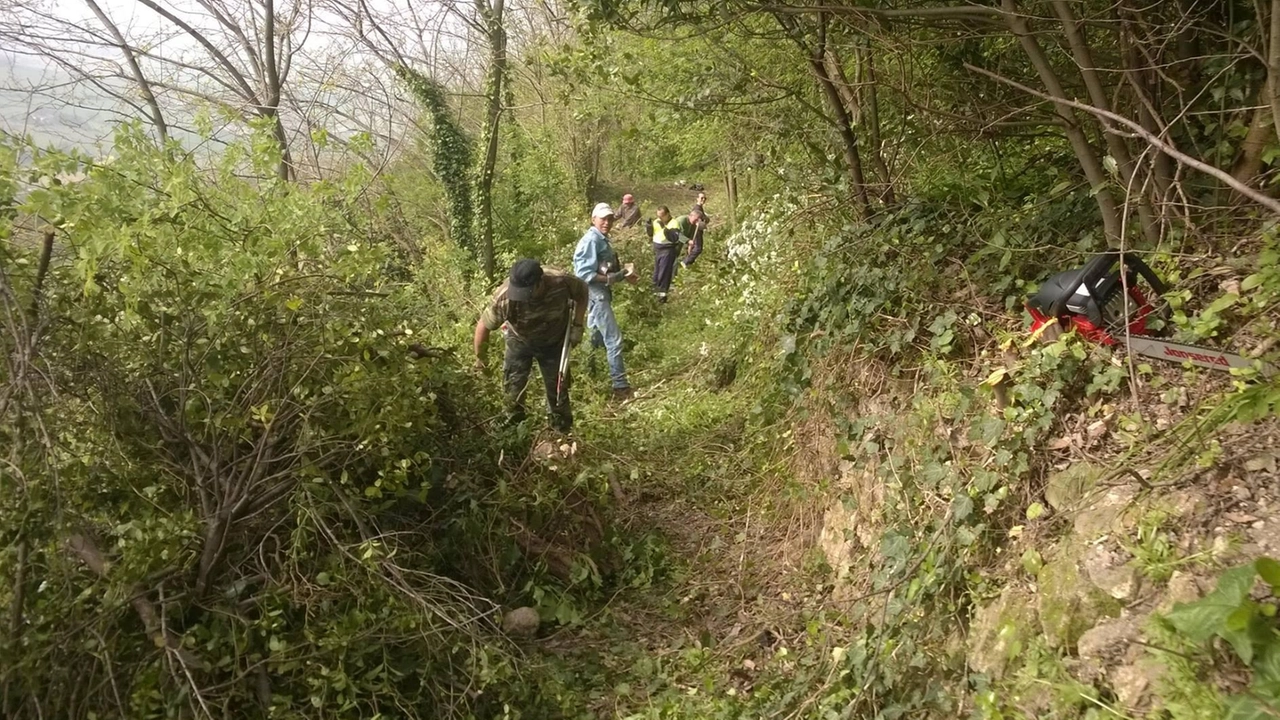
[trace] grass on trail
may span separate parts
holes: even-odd
[[[802,566],[816,533],[805,490],[787,477],[789,443],[767,398],[777,396],[764,363],[777,344],[768,330],[755,329],[756,341],[748,340],[716,277],[725,271],[723,226],[708,234],[706,251],[692,269],[680,269],[668,304],[658,304],[648,284],[653,257],[645,237],[621,230],[615,242],[624,261],[635,262],[642,281],[615,291],[615,308],[625,340],[624,355],[637,398],[622,405],[610,403],[608,372],[601,349],[591,372],[587,342],[573,355],[576,457],[545,462],[543,470],[566,478],[602,470],[614,482],[614,531],[628,543],[622,582],[607,588],[598,601],[580,609],[580,621],[559,625],[524,649],[563,675],[564,683],[578,699],[565,702],[584,717],[709,717],[713,707],[734,717],[771,659],[792,642],[804,643],[810,632],[806,589],[819,584]],[[646,216],[658,205],[646,202]]]
[[[577,522],[579,528],[600,528],[616,557],[565,584],[534,579],[507,599],[523,603],[532,595],[546,622],[540,636],[521,645],[531,662],[555,680],[551,691],[566,717],[583,719],[953,717],[969,708],[976,717],[1112,717],[1097,688],[1078,681],[1064,669],[1063,649],[1018,646],[1020,670],[1002,679],[970,671],[970,613],[1014,590],[1026,593],[1028,552],[1043,560],[1071,541],[1069,515],[1043,514],[1042,495],[1047,474],[1068,464],[1046,442],[1092,424],[1095,411],[1141,418],[1119,398],[1120,382],[1105,354],[1087,352],[1073,339],[1025,351],[1015,376],[1016,406],[997,415],[980,384],[998,341],[968,355],[948,350],[925,354],[921,366],[896,373],[848,348],[804,358],[783,357],[781,329],[772,322],[782,290],[765,297],[763,315],[752,315],[736,302],[754,287],[738,279],[725,251],[728,228],[714,226],[695,268],[679,270],[669,303],[658,304],[648,284],[653,255],[643,233],[620,231],[614,240],[624,261],[635,262],[642,281],[614,293],[635,400],[613,405],[602,350],[592,367],[586,346],[574,352],[575,455],[525,462],[521,500],[568,487],[594,497],[607,521]],[[1145,459],[1128,455],[1144,426],[1114,433],[1109,457],[1161,462],[1146,439]],[[1027,686],[1050,699],[1051,715],[1021,712]],[[849,554],[852,566],[829,567],[823,548]],[[1212,542],[1206,534],[1182,549],[1193,558]],[[787,268],[772,267],[771,286],[787,287]],[[585,504],[561,502],[550,513],[571,514]],[[1083,451],[1068,462],[1101,462]],[[590,546],[570,528],[559,536]],[[840,523],[820,532],[825,512]],[[1260,451],[1252,446],[1233,455],[1242,459]],[[836,471],[843,456],[856,472]],[[1205,530],[1219,521],[1193,517]],[[1173,551],[1160,547],[1161,566]]]

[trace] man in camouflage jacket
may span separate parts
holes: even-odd
[[[536,360],[543,378],[551,422],[556,429],[567,432],[572,427],[572,414],[569,398],[569,374],[566,368],[563,388],[557,391],[558,370],[567,326],[570,346],[575,346],[582,340],[588,297],[587,284],[575,277],[552,268],[544,269],[537,260],[523,259],[513,265],[509,278],[497,290],[476,324],[473,341],[477,368],[484,369],[484,345],[491,332],[505,326],[506,345],[503,367],[503,382],[512,423],[525,418],[524,396],[533,364]]]

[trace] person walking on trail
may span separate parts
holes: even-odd
[[[627,400],[634,394],[627,380],[622,353],[622,335],[612,308],[613,286],[622,282],[635,283],[639,279],[630,269],[622,267],[610,242],[609,233],[615,221],[614,211],[605,203],[599,203],[592,209],[591,226],[577,244],[573,260],[574,274],[588,286],[587,325],[592,329],[591,340],[593,348],[602,346],[606,349],[615,400]]]
[[[622,202],[616,212],[618,228],[627,229],[639,223],[641,216],[641,211],[632,194],[628,193],[623,195]]]
[[[545,386],[549,417],[553,428],[566,433],[572,428],[572,413],[569,396],[570,376],[567,366],[561,362],[567,358],[565,345],[576,346],[582,340],[588,300],[588,286],[577,277],[549,267],[544,269],[536,259],[522,259],[513,265],[508,279],[496,290],[475,326],[473,342],[476,368],[485,369],[484,346],[491,332],[505,326],[505,352],[503,364],[503,383],[511,423],[518,423],[525,418],[524,398],[533,363],[537,362]]]
[[[688,217],[694,225],[687,253],[681,264],[686,268],[692,265],[703,250],[703,237],[709,219],[705,212],[704,205],[707,199],[705,192],[699,192],[695,204],[691,209]]]
[[[659,206],[656,217],[648,221],[646,227],[650,230],[655,258],[653,277],[654,290],[660,303],[666,302],[675,273],[675,268],[680,251],[681,224],[672,218],[667,206]]]

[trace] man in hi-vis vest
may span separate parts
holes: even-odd
[[[675,267],[681,249],[680,238],[681,232],[678,224],[671,217],[668,207],[660,206],[657,211],[657,217],[650,220],[647,225],[652,241],[655,258],[653,277],[654,290],[660,303],[665,303],[675,274]]]

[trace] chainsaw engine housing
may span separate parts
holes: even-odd
[[[1025,304],[1033,320],[1031,330],[1036,332],[1056,318],[1056,327],[1045,328],[1041,336],[1047,340],[1056,339],[1061,333],[1074,329],[1084,338],[1105,345],[1113,344],[1126,333],[1133,335],[1148,335],[1147,318],[1154,311],[1147,294],[1139,285],[1139,279],[1145,281],[1152,298],[1164,292],[1166,286],[1141,259],[1126,253],[1110,252],[1095,257],[1082,268],[1059,273],[1049,278]]]

